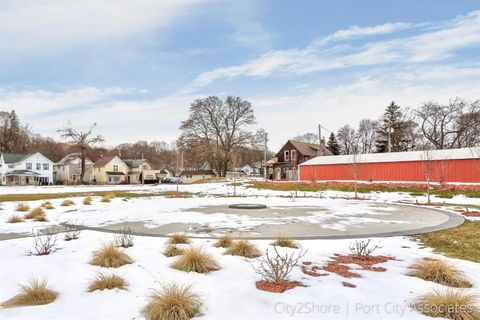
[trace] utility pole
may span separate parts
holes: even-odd
[[[268,176],[267,173],[267,148],[268,136],[267,132],[265,132],[264,139],[264,178],[266,181]]]

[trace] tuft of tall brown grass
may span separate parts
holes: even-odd
[[[242,240],[235,241],[232,243],[230,247],[226,250],[225,254],[229,255],[246,257],[249,258],[256,258],[261,256],[262,254],[258,248],[247,240],[245,239],[240,239]]]
[[[7,223],[17,223],[24,222],[24,219],[19,216],[20,215],[18,215],[13,214],[15,215],[10,216],[7,221]]]
[[[92,198],[89,196],[85,197],[83,200],[83,204],[86,205],[91,205],[92,201]]]
[[[228,235],[222,235],[222,236],[217,239],[217,240],[213,245],[214,247],[221,248],[226,248],[230,247],[233,241],[232,237],[231,237]]]
[[[110,268],[117,268],[122,266],[128,264],[132,263],[134,261],[130,257],[118,248],[111,244],[107,244],[98,250],[93,252],[92,257],[90,264],[103,267]]]
[[[190,239],[185,235],[181,234],[174,234],[169,238],[168,242],[171,244],[186,244],[190,243]]]
[[[46,201],[42,203],[41,207],[47,210],[49,210],[54,209],[54,208],[53,204],[49,201]]]
[[[279,237],[278,236],[272,244],[274,246],[282,247],[286,247],[296,249],[300,248],[299,247],[299,245],[289,237],[283,236]]]
[[[30,206],[24,203],[19,203],[16,208],[15,210],[21,212],[25,212],[30,210]]]
[[[421,297],[413,304],[413,308],[425,315],[435,318],[443,318],[455,320],[475,320],[480,319],[480,311],[478,307],[478,299],[477,297],[462,290],[449,289],[442,292],[438,291],[434,291]]]
[[[29,285],[20,285],[21,292],[17,295],[11,299],[3,303],[3,306],[8,307],[31,306],[48,304],[52,302],[57,298],[58,294],[54,291],[49,288],[47,282],[44,280],[40,281],[35,279],[30,281]]]
[[[194,247],[190,247],[183,250],[183,252],[180,256],[179,255],[171,266],[174,269],[186,272],[208,273],[208,272],[217,270],[221,269],[219,265],[212,256],[202,249]]]
[[[75,205],[75,204],[72,200],[66,199],[62,201],[60,205],[61,206],[68,206]]]
[[[112,201],[111,200],[112,198],[106,195],[102,196],[102,197],[100,201],[104,203],[108,203]]]
[[[89,284],[88,291],[91,292],[98,290],[109,290],[116,289],[125,290],[127,286],[127,282],[121,277],[115,274],[107,275],[109,274],[99,273],[93,281]]]
[[[473,285],[465,278],[463,273],[447,261],[438,259],[426,258],[417,260],[414,264],[410,266],[410,271],[409,275],[428,281],[430,281],[447,286],[462,288],[469,288]]]
[[[45,213],[42,207],[39,207],[34,209],[27,214],[26,214],[24,218],[27,219],[32,219],[36,221],[47,221],[45,214]]]
[[[193,292],[190,286],[182,286],[175,284],[171,284],[169,285],[163,285],[160,290],[153,292],[148,303],[144,309],[144,314],[147,320],[188,320],[198,315],[199,315],[202,303],[199,296]]]
[[[184,250],[176,245],[174,244],[168,244],[165,249],[163,253],[166,257],[172,257],[177,256],[183,254]]]

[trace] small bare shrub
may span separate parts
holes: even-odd
[[[124,227],[119,230],[114,235],[114,242],[117,247],[119,247],[128,248],[133,246],[133,237],[134,233],[132,229],[128,227]]]
[[[144,313],[147,320],[188,320],[198,315],[199,315],[202,303],[199,296],[193,292],[190,286],[182,286],[175,284],[163,285],[160,290],[153,292],[147,305],[144,310]]]
[[[277,237],[275,241],[271,244],[274,246],[281,247],[286,247],[296,249],[300,248],[299,247],[299,245],[289,237],[282,236],[284,237]]]
[[[176,245],[172,244],[168,244],[165,249],[163,253],[166,257],[172,257],[177,256],[183,254],[184,250]]]
[[[409,275],[428,281],[430,281],[447,286],[454,287],[465,288],[469,288],[473,285],[466,279],[465,280],[464,274],[447,261],[437,259],[425,258],[417,261],[410,267],[411,271]]]
[[[64,240],[66,241],[77,240],[81,232],[80,226],[79,228],[76,224],[76,223],[67,222],[67,225],[64,226]]]
[[[170,266],[173,268],[182,271],[188,272],[207,273],[211,271],[219,270],[221,268],[211,255],[207,253],[202,249],[193,247],[188,247],[190,248],[185,249],[181,255],[176,258],[175,262]]]
[[[421,297],[413,304],[413,308],[425,315],[435,318],[443,318],[455,320],[475,320],[480,319],[480,311],[478,307],[478,298],[461,290],[449,289],[443,292],[437,291],[427,294]]]
[[[122,266],[133,262],[133,260],[126,254],[112,244],[104,245],[104,246],[98,250],[93,252],[92,258],[90,264],[103,267],[110,268],[117,268]]]
[[[15,210],[21,212],[25,212],[30,210],[30,206],[24,203],[19,203],[16,208]]]
[[[125,290],[127,286],[127,282],[121,277],[115,274],[108,275],[108,274],[99,273],[96,277],[90,284],[87,291],[92,292],[98,290],[109,290],[116,289]]]
[[[365,260],[369,258],[372,254],[375,251],[380,248],[379,245],[371,246],[370,245],[371,240],[369,239],[366,241],[361,240],[361,241],[356,240],[355,242],[351,243],[349,248],[353,256],[361,260]]]
[[[67,199],[66,199],[62,201],[60,205],[61,206],[71,206],[76,204],[71,200]]]
[[[47,229],[36,231],[31,231],[34,239],[34,250],[30,252],[35,255],[48,255],[54,251],[54,247],[57,240],[57,236],[53,228],[47,228]]]
[[[85,197],[83,200],[83,204],[86,205],[91,205],[92,201],[92,198],[89,196]]]
[[[217,240],[213,245],[214,247],[223,248],[228,248],[232,244],[233,240],[229,235],[222,235],[222,236],[217,239]]]
[[[24,219],[19,216],[20,215],[18,215],[13,214],[15,215],[10,216],[7,221],[7,223],[17,223],[24,222]]]
[[[171,244],[186,244],[190,243],[190,239],[185,235],[181,234],[174,234],[169,238],[168,242]]]
[[[43,305],[48,304],[52,302],[57,298],[58,294],[54,291],[49,288],[47,282],[38,280],[33,280],[27,285],[21,285],[21,292],[17,295],[11,299],[1,304],[5,307],[33,306],[38,305]]]
[[[245,239],[241,239],[243,240],[234,241],[231,245],[226,251],[225,254],[229,255],[246,257],[247,258],[256,258],[261,256],[262,254],[258,248],[247,240]]]
[[[283,255],[279,253],[276,246],[274,246],[274,256],[270,256],[267,248],[266,253],[267,254],[259,259],[260,263],[258,266],[254,266],[255,272],[261,276],[263,281],[272,282],[278,284],[282,284],[289,281],[289,277],[293,269],[298,263],[301,258],[307,253],[302,250],[298,253],[291,253],[285,252]]]

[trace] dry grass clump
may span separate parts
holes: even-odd
[[[65,200],[64,199],[60,205],[61,206],[68,206],[75,205],[75,204],[72,200],[66,199]]]
[[[41,305],[48,304],[54,301],[58,295],[56,292],[48,288],[47,283],[44,279],[43,281],[37,280],[33,280],[27,285],[21,285],[21,292],[17,295],[11,299],[1,304],[5,307],[11,307],[28,306]]]
[[[237,256],[241,256],[249,258],[256,258],[261,256],[262,254],[258,248],[247,240],[245,239],[241,239],[243,240],[234,241],[231,245],[226,251],[225,254],[230,255]]]
[[[7,223],[17,223],[24,222],[24,219],[19,216],[14,214],[15,215],[10,216],[7,221]]]
[[[183,254],[184,250],[176,245],[174,244],[168,244],[165,249],[163,253],[166,257],[172,257],[177,256]]]
[[[273,246],[284,247],[292,248],[297,249],[299,248],[299,245],[294,241],[291,238],[282,236],[283,237],[277,237],[275,241],[272,244]]]
[[[435,318],[443,318],[455,320],[475,320],[480,319],[480,309],[476,306],[478,302],[478,298],[461,290],[454,290],[450,289],[443,292],[436,291],[427,294],[421,297],[414,303],[413,307],[418,311],[427,316]]]
[[[187,320],[199,315],[201,306],[201,301],[198,295],[193,292],[190,286],[182,286],[175,284],[165,285],[160,289],[156,291],[150,296],[150,300],[144,310],[144,313],[147,320]]]
[[[30,210],[30,206],[24,203],[19,203],[16,208],[15,210],[21,212],[25,212]]]
[[[213,245],[214,247],[221,248],[226,248],[230,247],[233,241],[232,237],[231,237],[227,235],[222,235],[222,236],[217,239],[217,240]]]
[[[126,254],[112,244],[107,244],[98,250],[93,252],[92,258],[90,264],[103,267],[110,268],[117,268],[122,266],[133,262],[133,260]]]
[[[425,258],[417,261],[410,267],[411,270],[409,274],[411,276],[417,277],[421,279],[452,287],[467,288],[472,287],[472,284],[467,280],[465,278],[463,273],[455,268],[456,267],[444,260],[435,259],[429,258]]]
[[[104,203],[108,203],[112,201],[111,200],[112,198],[106,195],[104,195],[101,199],[100,201]]]
[[[188,272],[207,273],[211,271],[219,270],[220,267],[213,257],[202,249],[200,248],[190,247],[183,250],[183,252],[175,261],[171,266],[173,268],[182,271]]]
[[[168,242],[171,244],[188,244],[190,243],[190,239],[185,235],[181,234],[174,234],[169,238]]]
[[[91,205],[92,201],[92,198],[89,196],[85,197],[83,200],[83,204],[86,205]]]
[[[42,203],[41,207],[47,210],[55,209],[54,208],[54,207],[52,203],[48,201],[46,201]]]
[[[98,290],[110,290],[115,289],[126,290],[127,282],[121,277],[115,274],[107,275],[108,274],[99,273],[96,277],[90,284],[87,291],[92,292]]]
[[[25,219],[32,219],[36,221],[47,221],[43,208],[39,207],[32,210],[32,211],[25,215]]]

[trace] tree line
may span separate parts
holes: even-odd
[[[410,109],[401,107],[393,101],[387,106],[384,113],[377,119],[361,119],[356,129],[347,123],[335,132],[330,133],[326,146],[334,155],[345,154],[393,152],[399,152],[430,149],[447,149],[479,146],[480,142],[480,100],[470,101],[460,98],[455,98],[444,104],[432,101],[421,104],[418,108]],[[306,142],[318,143],[318,134],[308,133],[294,138]]]

